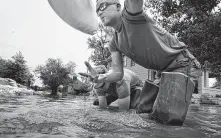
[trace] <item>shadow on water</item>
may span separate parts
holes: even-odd
[[[139,137],[139,138],[156,137],[221,137],[221,107],[217,106],[197,105],[191,105],[189,109],[188,114],[183,126],[168,126],[160,124],[148,119],[148,114],[136,114],[134,109],[120,113],[116,107],[111,107],[106,110],[101,110],[96,106],[92,105],[93,101],[93,97],[67,95],[67,97],[58,99],[59,98],[53,98],[42,96],[18,96],[7,98],[0,98],[0,137],[57,137],[61,138],[66,137],[92,137],[90,138],[97,137]]]

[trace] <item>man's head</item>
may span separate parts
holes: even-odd
[[[116,18],[116,16],[120,14],[121,8],[121,6],[119,0],[97,0],[96,5],[96,10],[97,14],[100,18],[102,22],[105,26],[110,26],[115,22]]]

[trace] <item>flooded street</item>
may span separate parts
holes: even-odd
[[[194,137],[221,137],[221,106],[195,105],[192,104],[189,108],[188,114],[183,126],[166,126],[147,119],[148,114],[136,114],[134,109],[126,112],[118,112],[116,108],[112,107],[106,110],[102,110],[97,107],[92,105],[94,98],[86,96],[74,96],[70,95],[65,98],[59,99],[55,99],[42,96],[34,96],[29,96],[0,97],[0,137],[36,137],[34,138],[43,137],[45,138],[50,137],[60,138],[67,137],[79,137],[83,138],[85,137],[89,138],[94,137],[113,137],[111,138],[119,137],[137,137],[141,138],[154,137],[187,137],[185,138]]]

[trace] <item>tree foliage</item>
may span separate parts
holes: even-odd
[[[88,39],[88,48],[93,50],[92,54],[91,54],[90,58],[95,65],[103,65],[107,66],[108,63],[107,62],[108,58],[110,58],[110,53],[107,47],[107,45],[110,41],[112,37],[114,32],[113,31],[111,28],[105,27],[104,26],[100,24],[99,26],[99,30],[98,30],[97,34],[89,38]]]
[[[190,50],[205,67],[210,68],[213,73],[217,74],[221,73],[221,14],[220,10],[217,6],[221,1],[221,0],[146,0],[145,5],[145,10],[149,10],[153,14],[155,19],[166,29],[170,32],[178,36],[178,38],[189,46]]]
[[[13,79],[14,80],[18,83],[25,85],[30,87],[30,84],[34,82],[34,77],[31,73],[27,65],[26,66],[26,61],[25,61],[23,56],[21,52],[19,52],[12,56],[12,59],[5,60],[5,59],[0,58],[0,77]]]
[[[57,90],[59,85],[64,85],[68,84],[71,80],[69,76],[69,75],[74,73],[74,71],[76,64],[73,62],[69,62],[68,64],[64,65],[62,61],[59,59],[55,59],[49,58],[46,62],[46,64],[44,65],[39,65],[35,70],[36,73],[40,74],[40,78],[43,82],[43,84],[50,87],[52,91],[52,95],[56,95],[57,94]]]

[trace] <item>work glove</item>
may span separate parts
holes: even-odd
[[[85,66],[86,64],[87,70],[90,72],[88,73],[81,73],[80,71],[79,75],[89,78],[90,81],[94,83],[95,83],[95,84],[94,88],[98,88],[102,86],[103,86],[104,82],[105,76],[101,75],[103,74],[98,74],[96,70],[90,65],[91,64],[86,61],[85,62]]]

